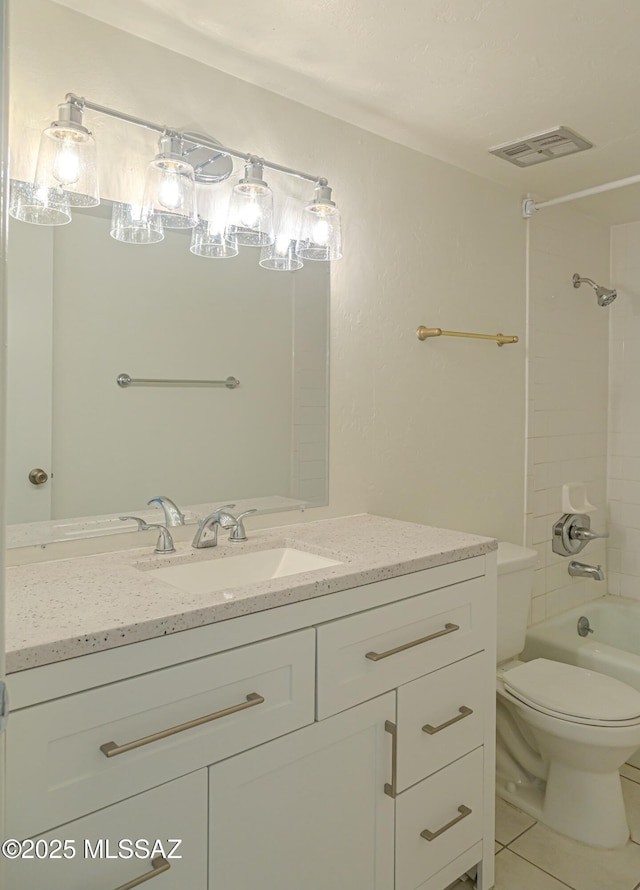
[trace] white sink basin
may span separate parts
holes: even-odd
[[[341,564],[341,562],[292,548],[277,548],[232,556],[151,570],[146,573],[189,593],[200,594],[209,593],[229,587],[236,587]]]

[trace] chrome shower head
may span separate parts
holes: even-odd
[[[609,289],[596,284],[593,280],[585,277],[580,277],[579,273],[574,273],[572,280],[574,288],[579,288],[582,283],[586,283],[592,287],[596,294],[598,305],[602,307],[605,307],[611,304],[617,297],[617,291],[614,289]]]

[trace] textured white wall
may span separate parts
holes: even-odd
[[[608,543],[608,556],[611,579],[610,592],[640,599],[640,222],[612,228],[612,285],[618,288],[618,297],[611,307],[609,448],[609,503],[611,536]]]
[[[14,5],[12,27],[12,155],[15,177],[30,177],[34,169],[33,135],[53,117],[56,105],[69,90],[148,118],[196,129],[278,161],[327,175],[344,215],[345,257],[332,268],[330,506],[306,515],[310,519],[365,510],[489,534],[520,542],[523,532],[524,348],[457,340],[419,343],[414,334],[419,323],[455,329],[525,334],[524,280],[525,226],[519,214],[519,194],[189,60],[158,48],[42,0],[22,0]],[[110,155],[126,168],[139,171],[155,148],[149,134],[93,116],[90,123],[99,139],[103,170]],[[121,194],[125,176],[105,173],[102,187],[107,198]]]
[[[608,330],[611,308],[598,307],[593,290],[585,284],[575,290],[571,279],[575,272],[607,285],[609,277],[609,228],[569,208],[559,207],[544,210],[530,221],[529,303],[528,462],[526,520],[527,543],[539,552],[530,620],[536,622],[607,592],[606,583],[569,577],[567,569],[569,559],[551,552],[552,527],[562,514],[561,496],[563,483],[585,482],[589,499],[599,510],[591,516],[593,529],[606,530],[607,394]],[[606,572],[606,550],[604,540],[589,543],[577,559],[589,564],[603,564]]]

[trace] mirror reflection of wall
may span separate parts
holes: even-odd
[[[162,244],[138,246],[120,243],[109,237],[109,205],[76,214],[71,225],[43,228],[11,220],[9,232],[9,327],[7,485],[9,523],[139,510],[152,495],[167,494],[183,505],[273,495],[297,498],[315,505],[327,502],[327,384],[329,265],[311,262],[295,273],[277,273],[259,267],[255,249],[245,248],[231,260],[208,260],[189,253],[190,232],[167,231]],[[231,375],[241,381],[239,388],[118,387],[115,377],[124,371],[135,378],[224,379]],[[32,468],[42,467],[52,476],[47,484],[35,487],[27,479]]]

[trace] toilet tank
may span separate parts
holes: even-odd
[[[533,576],[539,554],[534,550],[506,542],[499,542],[497,560],[497,663],[519,656],[524,648],[526,631],[533,587]]]

